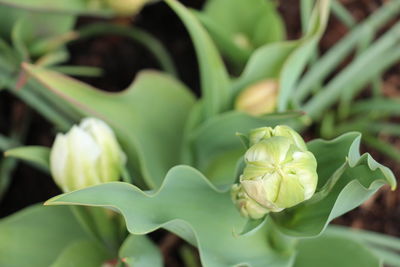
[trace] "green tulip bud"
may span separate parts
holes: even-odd
[[[308,151],[305,142],[299,134],[288,126],[280,125],[274,128],[268,127],[256,128],[249,133],[250,147],[244,155],[245,167],[241,176],[239,185],[234,185],[232,189],[232,198],[242,215],[256,220],[269,212],[279,212],[285,209],[296,205],[311,198],[315,192],[318,180],[316,159],[312,153]]]
[[[279,85],[277,81],[272,79],[268,79],[257,83],[250,86],[242,91],[238,96],[235,103],[235,109],[239,110],[254,116],[260,115],[273,112],[276,108],[277,100]]]
[[[236,184],[232,186],[231,193],[231,197],[237,208],[240,212],[242,216],[254,219],[259,219],[265,216],[265,215],[270,211],[260,205],[248,196],[241,186],[240,186]]]
[[[307,147],[303,139],[298,133],[288,126],[284,125],[279,125],[274,128],[268,127],[263,127],[251,130],[249,134],[250,146],[251,146],[259,142],[275,136],[280,136],[289,138],[295,146],[296,145],[300,150],[305,151],[307,151]]]
[[[107,5],[119,16],[124,17],[135,15],[143,8],[145,4],[149,2],[149,0],[106,0]]]
[[[246,165],[243,173],[240,178],[240,183],[247,195],[263,207],[272,212],[278,212],[298,204],[312,197],[316,189],[318,177],[316,172],[317,164],[316,160],[313,154],[298,147],[291,138],[280,136],[273,136],[257,143],[249,148],[244,157]]]
[[[121,149],[111,128],[104,122],[98,119],[92,118],[88,118],[83,120],[79,126],[74,125],[68,133],[64,134],[58,134],[52,148],[50,156],[50,171],[57,185],[65,192],[71,191],[106,182],[119,180],[124,165],[126,161],[125,155]]]

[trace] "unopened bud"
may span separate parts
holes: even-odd
[[[231,197],[237,208],[244,217],[247,217],[253,219],[259,219],[265,216],[269,211],[250,198],[240,185],[236,184],[232,186],[231,193]]]
[[[83,120],[79,126],[74,125],[68,133],[64,134],[58,134],[52,148],[50,156],[50,167],[51,173],[57,185],[61,187],[64,192],[67,192],[106,182],[119,180],[126,158],[120,147],[112,130],[106,123],[100,120],[92,118],[88,118]]]
[[[277,81],[272,79],[268,79],[257,83],[252,85],[241,92],[238,96],[235,105],[236,109],[255,116],[274,112],[276,108],[279,85]]]
[[[289,127],[285,126],[278,126],[273,129],[269,127],[260,128],[252,131],[253,135],[253,143],[244,155],[245,165],[243,173],[240,177],[240,184],[234,186],[235,190],[253,201],[268,212],[278,212],[282,210],[296,205],[312,197],[316,189],[318,178],[317,171],[317,163],[313,154],[307,150],[306,146],[300,135]],[[237,197],[234,201],[244,216],[254,218],[256,217],[249,215],[253,212],[257,213],[260,208],[247,205],[246,212],[242,212],[239,200],[245,199]]]

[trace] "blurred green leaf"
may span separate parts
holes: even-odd
[[[326,232],[330,235],[347,238],[350,238],[359,242],[369,247],[369,249],[385,263],[389,266],[400,266],[400,257],[399,253],[400,249],[400,240],[398,237],[390,236],[385,234],[369,231],[357,229],[353,229],[346,227],[336,225],[332,225],[327,228]]]
[[[163,267],[162,256],[158,248],[150,239],[145,236],[137,235],[129,235],[124,242],[121,247],[119,252],[119,256],[128,267]]]
[[[134,234],[144,234],[162,227],[177,234],[190,243],[195,245],[199,248],[202,265],[217,267],[241,265],[262,266],[290,266],[294,255],[285,255],[274,252],[268,242],[265,228],[259,230],[256,235],[238,236],[246,221],[235,208],[231,201],[229,192],[221,192],[211,185],[203,175],[193,168],[186,166],[178,166],[169,171],[159,192],[144,192],[129,184],[119,182],[109,183],[58,196],[48,201],[47,205],[92,205],[110,207],[117,209],[124,215],[128,230]]]
[[[35,12],[48,13],[53,13],[56,15],[61,15],[65,14],[72,15],[87,15],[104,17],[108,17],[112,15],[112,11],[102,7],[99,1],[81,0],[56,1],[52,0],[0,0],[0,4],[5,6],[14,7],[17,9],[25,9],[31,13]]]
[[[37,267],[50,266],[51,264],[65,248],[77,241],[87,239],[88,237],[85,232],[81,229],[77,221],[75,220],[68,207],[45,207],[39,204],[22,210],[4,219],[0,220],[0,266],[16,267],[27,266]]]
[[[339,0],[332,0],[331,8],[334,15],[344,24],[348,27],[351,28],[355,26],[357,22],[353,16]]]
[[[382,115],[383,113],[388,116],[400,116],[400,98],[375,98],[373,99],[359,100],[351,105],[351,114],[355,114],[359,113],[364,115],[369,113]]]
[[[102,266],[105,261],[111,257],[99,244],[93,241],[85,240],[81,240],[74,242],[67,246],[57,258],[54,263],[51,264],[50,267],[69,267],[74,266],[97,267]]]
[[[166,0],[166,2],[177,14],[185,25],[191,36],[196,52],[199,65],[202,91],[204,102],[204,115],[208,118],[217,114],[227,109],[231,97],[229,89],[229,77],[223,62],[214,44],[206,31],[195,16],[181,4],[177,1],[173,0]]]
[[[208,30],[219,49],[229,60],[233,60],[240,68],[244,65],[253,50],[268,43],[282,41],[285,36],[285,31],[283,21],[276,9],[275,5],[272,1],[252,0],[247,1],[237,0],[208,0],[202,12],[196,13]]]
[[[397,15],[400,10],[400,1],[391,1],[386,3],[379,9],[373,13],[365,20],[358,25],[347,35],[328,51],[314,64],[310,68],[301,80],[295,93],[294,99],[300,103],[304,101],[316,84],[322,83],[333,70],[349,55],[360,40],[364,40],[366,36],[376,33],[377,30]]]
[[[21,147],[10,149],[5,152],[5,156],[20,159],[28,162],[33,164],[42,170],[49,172],[50,165],[49,164],[50,153],[50,149],[46,147],[34,146],[24,146],[26,147]]]
[[[293,51],[285,62],[279,76],[280,87],[278,101],[278,111],[286,111],[290,101],[293,101],[293,95],[296,83],[303,71],[312,54],[315,50],[319,40],[325,30],[329,15],[329,8],[330,0],[318,0],[315,5],[313,12],[311,16],[305,37],[299,41],[298,47]]]
[[[17,161],[14,159],[1,157],[0,160],[0,202],[6,194],[12,179],[12,173],[17,165]]]
[[[90,116],[97,117],[107,122],[115,130],[124,150],[127,154],[130,171],[135,171],[134,175],[135,182],[144,185],[138,175],[140,171],[147,186],[154,188],[160,186],[164,176],[169,168],[179,163],[184,126],[189,112],[194,104],[194,97],[181,83],[163,74],[152,71],[142,72],[127,90],[121,93],[114,93],[102,92],[88,85],[55,72],[25,64],[24,68],[28,73],[53,93],[53,97],[69,103],[73,109],[83,116]]]
[[[308,26],[308,31],[302,39],[295,41],[290,41],[270,44],[259,48],[254,52],[249,61],[241,76],[234,85],[235,94],[237,94],[251,84],[264,79],[274,79],[279,80],[280,87],[278,101],[278,110],[283,111],[287,110],[295,85],[307,62],[310,58],[325,28],[328,17],[329,4],[329,0],[321,0],[317,2]]]
[[[381,267],[381,260],[368,249],[360,243],[347,237],[337,236],[327,233],[319,237],[312,239],[302,239],[298,245],[298,254],[295,261],[294,267],[335,267],[339,266],[344,267],[353,267],[357,266],[370,267]]]
[[[273,214],[272,216],[279,227],[286,234],[297,236],[316,236],[322,232],[330,221],[360,205],[381,187],[386,184],[390,185],[393,190],[396,186],[396,180],[392,172],[386,167],[378,163],[368,154],[359,155],[359,150],[361,135],[356,133],[348,133],[331,141],[315,140],[308,144],[309,150],[314,153],[318,164],[319,183],[318,190],[311,199],[300,204],[292,208],[287,209],[282,212]],[[342,154],[345,151],[349,152],[346,156]],[[348,143],[352,138],[352,143]],[[347,145],[347,149],[343,148]]]

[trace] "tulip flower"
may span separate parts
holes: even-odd
[[[88,118],[83,120],[79,126],[74,125],[68,133],[64,134],[58,134],[51,150],[50,159],[50,171],[57,185],[65,192],[67,192],[106,182],[119,180],[124,165],[126,161],[125,155],[121,149],[111,128],[104,122],[98,119],[92,118]]]
[[[268,211],[263,214],[270,212],[279,212],[283,210],[294,206],[312,197],[316,189],[318,180],[316,159],[312,153],[308,151],[304,142],[300,135],[289,127],[285,126],[278,126],[274,129],[267,127],[256,129],[250,132],[251,147],[247,151],[244,156],[245,166],[243,173],[240,177],[240,184],[233,187],[232,192],[240,192],[243,190],[242,194],[254,201],[257,206],[247,200],[246,205],[242,204],[244,197],[237,197],[233,200],[244,216],[254,219],[260,218],[260,210],[262,208]],[[241,210],[244,205],[246,208],[245,212]],[[237,196],[238,193],[231,193]]]

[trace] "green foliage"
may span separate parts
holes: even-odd
[[[385,183],[395,187],[394,175],[385,167],[377,163],[367,154],[360,156],[358,151],[360,136],[355,133],[348,134],[329,142],[317,140],[310,143],[309,148],[315,155],[319,164],[318,170],[322,184],[317,192],[311,199],[285,211],[271,215],[266,224],[254,233],[243,235],[238,234],[244,227],[246,222],[234,208],[228,192],[220,191],[208,182],[206,178],[193,168],[181,165],[170,170],[158,192],[144,192],[134,186],[123,183],[110,183],[89,188],[55,197],[46,203],[53,205],[82,205],[112,207],[122,213],[127,223],[128,230],[135,234],[144,234],[162,227],[175,233],[199,248],[203,266],[228,266],[246,262],[253,266],[260,266],[272,263],[276,266],[289,266],[291,258],[276,255],[273,244],[265,242],[265,231],[269,232],[272,221],[281,231],[292,238],[318,236],[331,220],[359,205]],[[332,162],[332,154],[337,161]]]
[[[221,52],[230,61],[240,69],[244,66],[249,57],[254,50],[266,44],[283,40],[285,36],[285,31],[283,22],[279,14],[276,9],[275,4],[271,1],[249,0],[251,1],[231,0],[208,0],[202,12],[198,12],[197,15],[208,30],[211,36]]]
[[[194,99],[185,86],[172,78],[160,73],[152,71],[142,72],[131,85],[123,93],[111,93],[103,92],[76,80],[54,72],[29,65],[25,65],[26,71],[45,86],[44,90],[49,90],[53,93],[53,97],[69,104],[72,109],[76,111],[82,116],[99,117],[113,127],[128,157],[128,164],[133,172],[135,183],[152,187],[159,187],[165,174],[169,168],[178,163],[182,144],[182,133],[187,116],[194,103]]]

